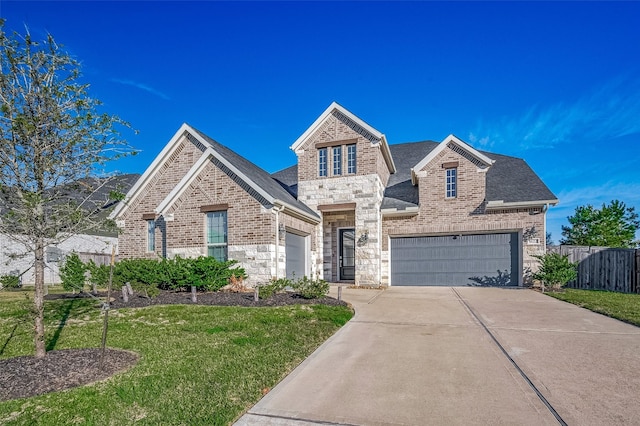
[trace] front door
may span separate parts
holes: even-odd
[[[355,280],[355,229],[339,229],[339,280]]]

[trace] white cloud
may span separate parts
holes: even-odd
[[[534,105],[518,117],[506,117],[497,122],[479,123],[476,130],[469,134],[469,139],[484,146],[505,145],[516,146],[521,150],[541,148],[549,148],[566,143],[590,143],[624,136],[640,132],[640,79],[619,77],[573,102],[561,102],[548,106]]]
[[[170,100],[169,96],[145,84],[137,82],[131,80],[112,78],[111,81],[121,84],[131,86],[147,92],[159,97],[165,100]]]

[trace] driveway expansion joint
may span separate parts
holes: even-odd
[[[358,426],[360,425],[348,423],[341,423],[326,421],[301,418],[282,416],[256,413],[249,411],[247,414],[258,417],[263,417],[275,420],[281,419],[280,420],[300,422],[317,425],[340,426]]]
[[[480,317],[476,314],[467,301],[463,299],[453,286],[451,289],[458,299],[467,309],[489,336],[503,354],[510,362],[517,371],[551,413],[556,419],[560,425],[567,426],[567,424],[560,415],[526,374],[509,354],[495,336],[485,324]]]

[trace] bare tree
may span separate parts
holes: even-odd
[[[3,204],[0,215],[0,232],[5,233],[34,256],[35,286],[35,357],[44,357],[46,352],[43,316],[45,249],[48,245],[57,244],[75,234],[99,229],[108,224],[104,208],[110,198],[119,198],[121,194],[109,189],[109,180],[103,172],[106,163],[134,152],[118,133],[118,128],[129,128],[128,124],[116,116],[98,112],[101,102],[89,96],[88,85],[80,81],[80,64],[60,47],[49,34],[44,41],[34,41],[30,34],[5,34],[4,21],[0,21],[0,185]]]

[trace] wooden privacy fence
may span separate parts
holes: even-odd
[[[603,290],[630,293],[640,293],[640,249],[631,249],[600,247],[578,246],[562,246],[550,248],[548,250],[568,256],[570,261],[578,263],[578,270],[577,279],[567,284],[568,288]]]

